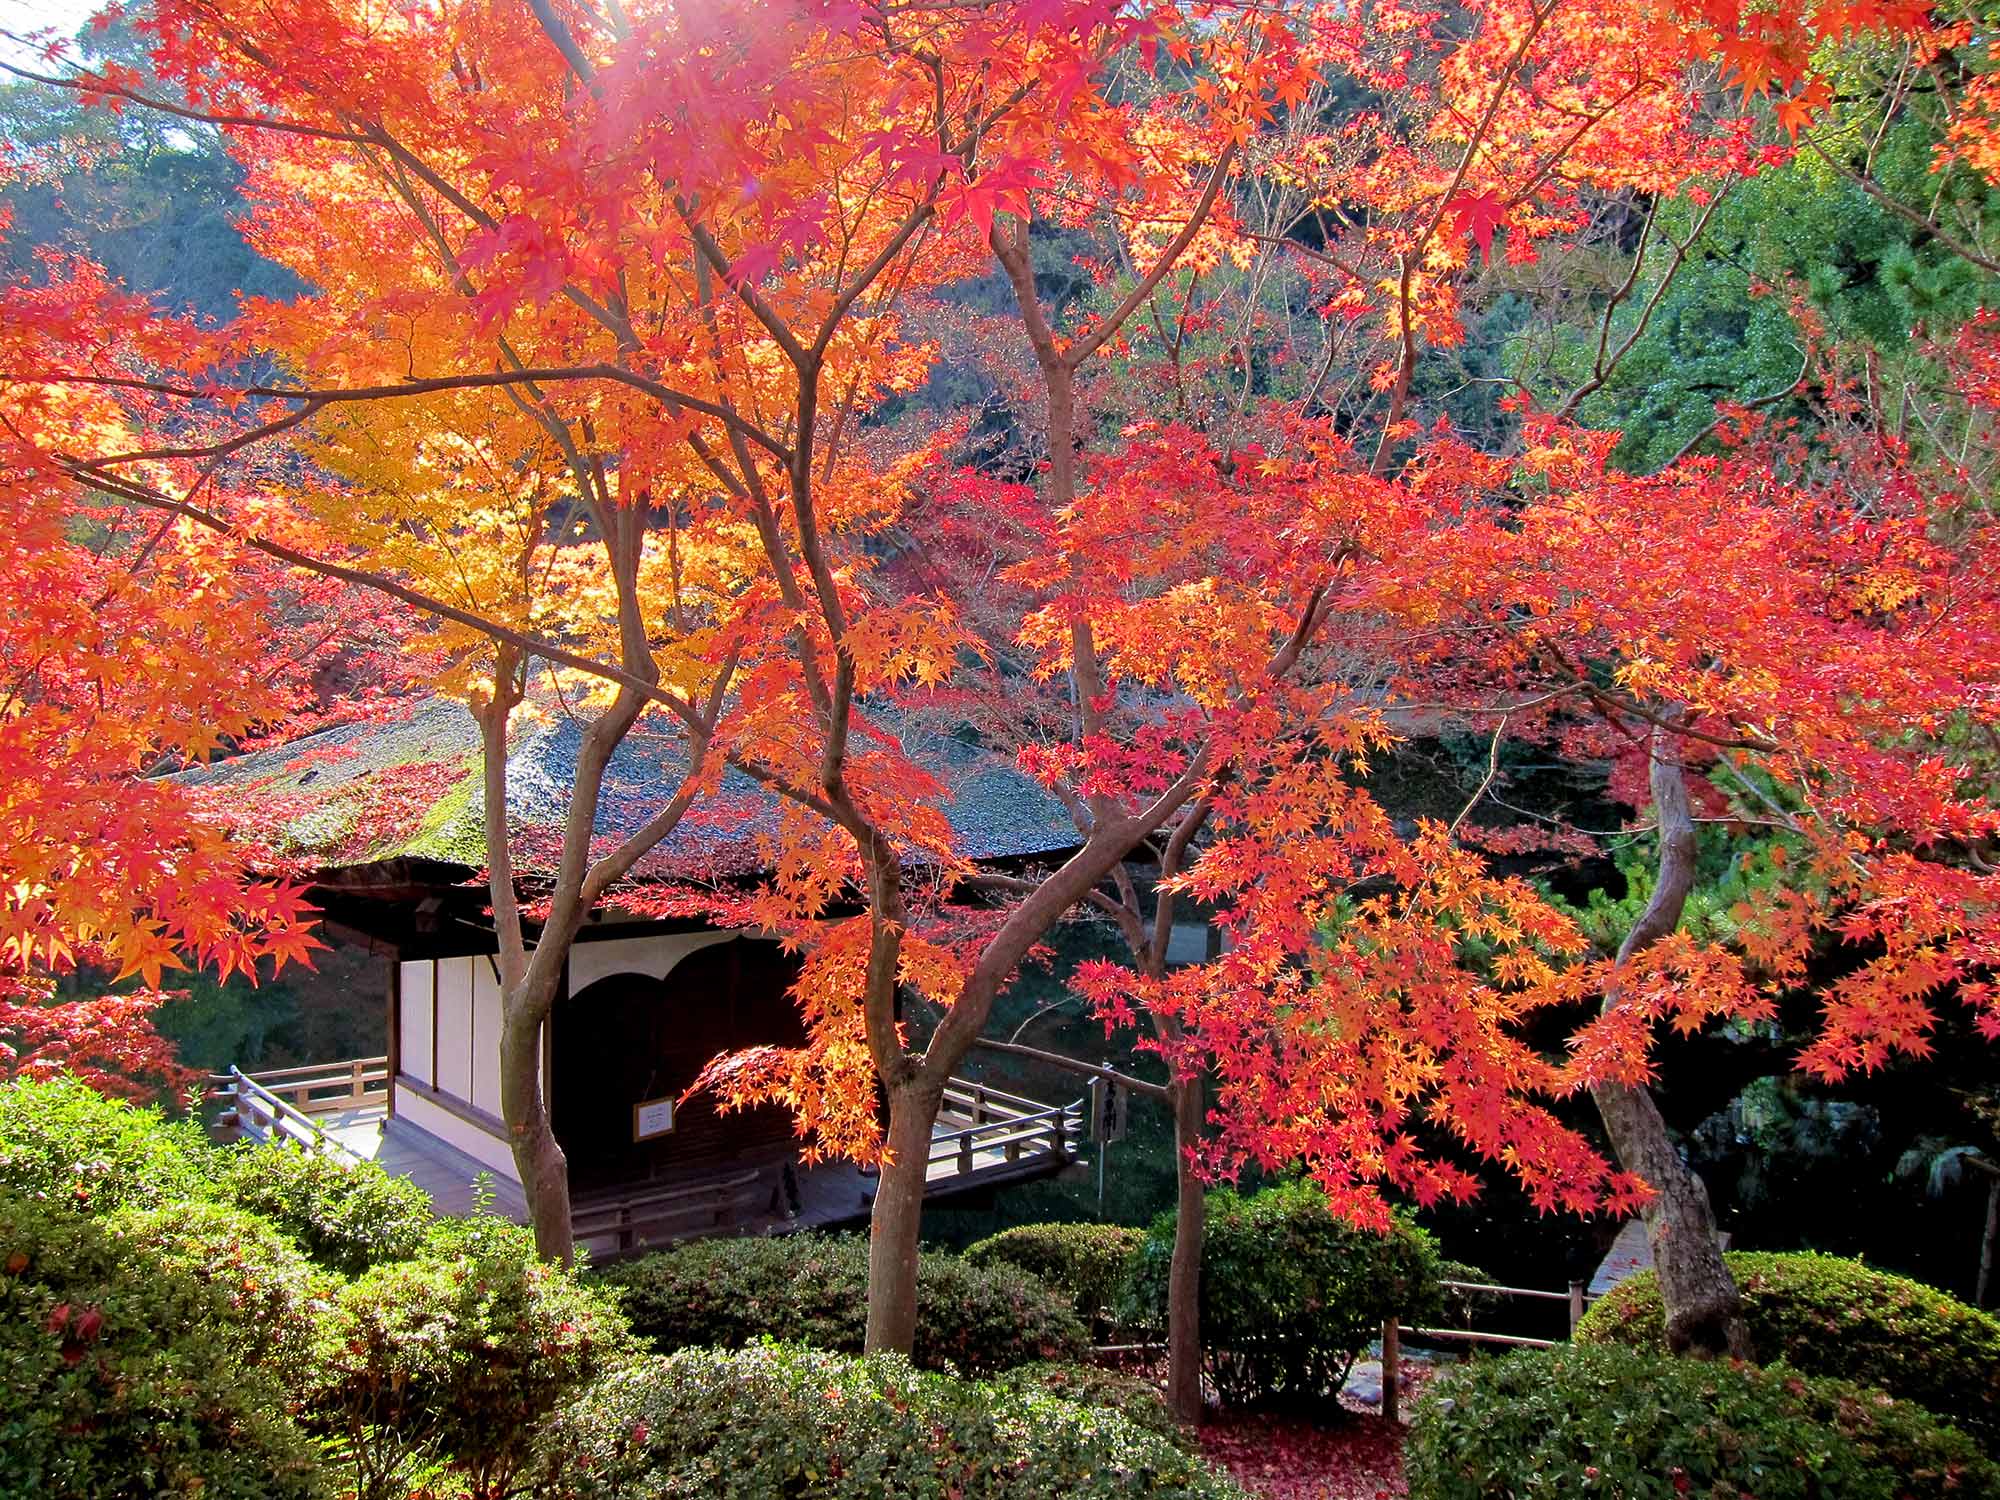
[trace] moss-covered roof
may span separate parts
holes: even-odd
[[[484,866],[484,797],[478,725],[457,701],[431,697],[400,707],[388,717],[336,727],[272,748],[182,773],[180,780],[221,791],[288,856],[304,859],[325,874],[395,860],[425,860],[477,869]],[[960,740],[927,735],[906,740],[906,747],[947,790],[942,803],[962,854],[977,861],[1054,852],[1076,843],[1075,828],[1058,803],[1003,758]],[[583,734],[578,720],[559,712],[516,720],[508,769],[508,794],[517,863],[522,876],[552,874]],[[777,830],[776,798],[747,776],[730,772],[718,797],[698,806],[635,875],[725,876],[752,873],[767,863],[765,839]],[[644,824],[673,793],[686,760],[683,739],[670,723],[648,718],[635,727],[614,756],[605,778],[596,820],[596,838],[607,848]]]

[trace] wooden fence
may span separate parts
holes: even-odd
[[[1583,1281],[1573,1279],[1565,1292],[1449,1280],[1441,1283],[1447,1290],[1503,1298],[1564,1303],[1567,1307],[1569,1332],[1573,1336],[1590,1300]],[[1382,1415],[1391,1421],[1398,1420],[1402,1330],[1396,1318],[1385,1321],[1382,1338]],[[1430,1341],[1458,1341],[1514,1347],[1551,1348],[1559,1341],[1469,1328],[1416,1328],[1409,1330],[1411,1336]]]

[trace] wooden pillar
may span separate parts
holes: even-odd
[[[1573,1338],[1585,1312],[1585,1283],[1574,1279],[1569,1282],[1569,1334]]]

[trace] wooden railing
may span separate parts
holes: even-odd
[[[1053,1107],[985,1085],[953,1080],[944,1089],[943,1110],[972,1121],[971,1125],[955,1130],[941,1128],[934,1131],[929,1158],[931,1169],[950,1165],[950,1175],[963,1175],[989,1168],[1017,1164],[1025,1158],[1046,1155],[1065,1158],[1082,1139],[1085,1131],[1084,1101]]]
[[[233,1067],[225,1074],[213,1076],[225,1085],[211,1091],[210,1097],[227,1101],[220,1123],[243,1136],[262,1141],[292,1141],[308,1151],[322,1152],[344,1160],[355,1160],[354,1154],[328,1134],[305,1110],[275,1093],[254,1078]]]
[[[233,1078],[246,1077],[268,1093],[288,1101],[299,1113],[308,1115],[368,1107],[387,1103],[389,1083],[388,1060],[386,1055],[243,1074],[233,1067],[225,1074],[211,1075],[210,1083],[216,1096],[231,1093]]]
[[[616,1256],[729,1226],[762,1209],[770,1208],[778,1189],[771,1173],[753,1169],[730,1175],[655,1189],[641,1189],[578,1205],[571,1216],[574,1237],[602,1254]]]

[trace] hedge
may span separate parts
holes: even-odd
[[[107,1213],[130,1204],[147,1205],[208,1195],[221,1156],[193,1120],[169,1121],[156,1110],[105,1097],[70,1075],[60,1075],[45,1081],[15,1080],[0,1089],[0,1187],[76,1213]]]
[[[1979,1439],[1991,1451],[2000,1450],[2000,1320],[1921,1283],[1846,1259],[1811,1253],[1732,1252],[1723,1257],[1738,1285],[1753,1346],[1759,1359],[1782,1360],[1805,1374],[1846,1378],[1922,1405]],[[1625,1282],[1591,1308],[1576,1332],[1578,1342],[1660,1347],[1664,1338],[1664,1314],[1655,1274],[1648,1271]]]
[[[0,1193],[0,1494],[55,1500],[99,1500],[113,1496],[186,1497],[204,1500],[306,1500],[329,1492],[314,1449],[289,1417],[289,1400],[271,1364],[250,1359],[242,1332],[251,1309],[234,1300],[201,1226],[192,1226],[177,1248],[165,1245],[158,1222],[107,1223],[11,1193]]]
[[[963,1251],[965,1260],[975,1266],[1011,1265],[1038,1276],[1069,1298],[1073,1311],[1086,1320],[1109,1316],[1119,1300],[1133,1260],[1145,1237],[1145,1231],[1127,1226],[1093,1223],[1050,1223],[1018,1226],[976,1242]]]
[[[710,1239],[652,1254],[608,1269],[601,1280],[617,1290],[634,1332],[662,1353],[693,1346],[735,1349],[768,1337],[847,1354],[862,1352],[868,1296],[867,1242],[862,1236],[797,1234],[767,1238]],[[1033,1361],[1082,1359],[1088,1348],[1088,1332],[1059,1295],[1041,1280],[1006,1264],[977,1267],[949,1254],[927,1253],[920,1257],[916,1340],[912,1357],[919,1368],[981,1374]]]
[[[651,1500],[672,1495],[757,1500],[780,1496],[829,1500],[950,1495],[965,1500],[1146,1500],[1242,1500],[1241,1491],[1174,1444],[1109,1410],[1063,1400],[1018,1385],[1004,1389],[917,1370],[897,1356],[855,1358],[793,1346],[762,1344],[739,1350],[690,1349],[646,1360],[598,1383],[556,1418],[541,1448],[539,1495],[549,1500]]]
[[[1419,1399],[1404,1460],[1410,1500],[1562,1500],[1596,1495],[1626,1500],[1741,1500],[1997,1500],[2000,1472],[1972,1439],[1914,1405],[1844,1381],[1807,1377],[1780,1364],[1766,1368],[1613,1347],[1575,1345],[1475,1362],[1438,1375]]]
[[[1440,1259],[1431,1237],[1399,1214],[1386,1234],[1357,1228],[1335,1217],[1317,1186],[1297,1180],[1244,1196],[1225,1189],[1208,1194],[1201,1283],[1201,1326],[1209,1374],[1225,1403],[1242,1404],[1273,1400],[1322,1404],[1338,1394],[1355,1360],[1392,1314],[1420,1326],[1438,1307]],[[1170,1210],[1154,1222],[1135,1260],[1127,1313],[1142,1326],[1164,1327],[1175,1218]]]

